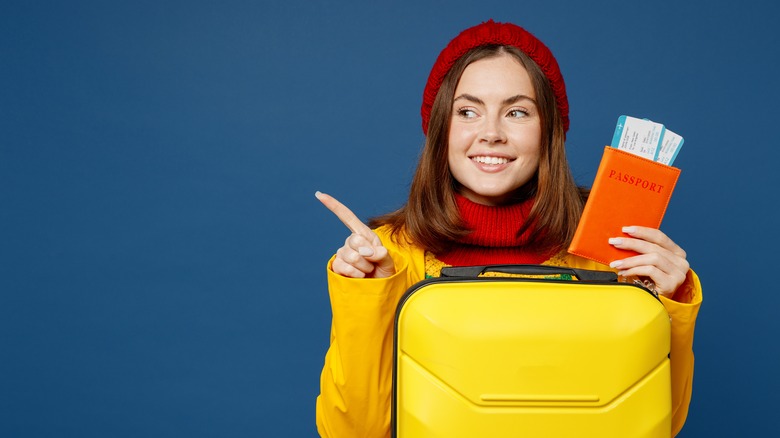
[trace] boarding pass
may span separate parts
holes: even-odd
[[[621,115],[618,120],[612,141],[611,146],[654,161],[671,166],[683,144],[683,137],[666,128],[663,124],[657,123],[650,120]]]

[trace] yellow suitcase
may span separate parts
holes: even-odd
[[[392,423],[393,437],[435,437],[669,437],[671,428],[670,347],[670,319],[658,297],[639,285],[618,282],[615,273],[533,265],[510,265],[482,267],[445,268],[441,278],[424,280],[410,288],[399,303],[395,324]],[[523,277],[489,277],[477,275],[490,271],[518,274]]]

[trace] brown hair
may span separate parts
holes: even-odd
[[[543,251],[554,251],[564,249],[571,241],[584,205],[584,192],[577,187],[571,174],[565,154],[565,135],[562,120],[555,102],[553,91],[539,66],[520,50],[512,46],[488,45],[474,48],[456,61],[445,77],[433,104],[426,140],[411,186],[408,202],[397,211],[373,219],[369,222],[372,227],[387,225],[391,228],[392,238],[397,239],[402,232],[412,242],[435,253],[443,252],[453,243],[470,232],[461,220],[454,196],[460,186],[450,172],[447,158],[448,140],[454,94],[462,73],[468,65],[478,60],[510,54],[522,64],[530,76],[536,95],[537,106],[541,117],[542,142],[538,169],[534,177],[515,194],[518,201],[535,196],[534,206],[517,234],[529,231],[528,246]]]

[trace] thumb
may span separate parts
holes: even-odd
[[[387,249],[380,244],[372,247],[373,251],[372,255],[366,257],[366,259],[376,265],[373,273],[373,278],[385,278],[395,274],[395,267],[394,262]]]

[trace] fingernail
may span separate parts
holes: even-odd
[[[625,226],[627,227],[623,227],[622,230],[623,232],[628,234],[632,234],[636,232],[636,227],[634,226]]]
[[[371,248],[367,247],[361,247],[357,250],[360,255],[365,257],[370,256],[374,254],[374,252]]]
[[[623,239],[621,238],[609,238],[608,243],[614,245],[620,245],[623,243]]]
[[[612,262],[608,265],[612,268],[616,268],[620,267],[623,263],[622,260],[617,260]]]
[[[320,199],[322,194],[320,191],[316,191],[315,193],[315,197],[318,199]]]

